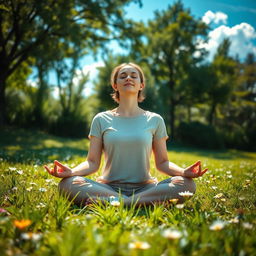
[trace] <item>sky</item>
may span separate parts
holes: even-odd
[[[256,56],[256,0],[183,0],[184,7],[190,9],[192,15],[196,18],[201,19],[210,26],[209,39],[208,43],[203,45],[209,52],[209,60],[212,58],[219,44],[227,37],[231,40],[230,55],[234,56],[239,55],[240,59],[244,59],[248,52],[253,52]],[[155,10],[163,10],[174,3],[174,0],[142,0],[143,6],[140,8],[138,4],[131,4],[125,8],[126,17],[138,21],[147,22],[148,19],[153,19]],[[84,73],[90,73],[90,80],[85,89],[84,94],[87,96],[91,94],[93,90],[93,82],[97,76],[97,67],[103,66],[103,62],[101,59],[95,60],[91,56],[84,58],[82,64]],[[120,53],[122,50],[116,44],[112,43],[110,46],[113,54]]]

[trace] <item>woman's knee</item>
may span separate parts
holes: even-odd
[[[60,191],[70,191],[74,186],[78,186],[89,185],[90,183],[84,178],[80,176],[73,176],[71,177],[67,177],[62,179],[59,184],[58,187]]]
[[[195,193],[196,189],[196,185],[194,181],[193,180],[193,179],[181,176],[176,176],[172,178],[172,183],[175,184],[183,186],[184,190],[183,188],[184,191],[188,191],[192,193]]]

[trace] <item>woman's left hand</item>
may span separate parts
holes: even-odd
[[[205,173],[206,173],[208,169],[207,168],[202,171],[201,166],[201,161],[197,161],[197,162],[188,167],[184,169],[184,175],[182,176],[190,178],[196,178],[201,176]]]

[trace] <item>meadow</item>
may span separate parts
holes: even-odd
[[[170,256],[181,255],[240,255],[256,255],[256,234],[255,230],[256,222],[256,196],[255,178],[256,170],[256,153],[233,150],[217,151],[203,150],[169,145],[169,160],[185,167],[200,159],[209,170],[203,177],[196,179],[197,191],[193,198],[186,200],[184,204],[179,204],[171,201],[165,204],[142,207],[126,207],[121,204],[95,204],[79,207],[58,194],[58,179],[51,176],[42,168],[45,163],[51,165],[53,160],[57,159],[72,167],[85,160],[88,147],[88,139],[67,139],[51,136],[38,131],[17,130],[8,128],[0,131],[0,244],[0,255],[44,255],[73,256],[112,255],[116,256],[135,255]],[[156,171],[152,158],[151,163],[152,175],[160,180],[167,177]],[[88,177],[94,179],[99,173]]]

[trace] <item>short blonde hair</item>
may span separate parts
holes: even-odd
[[[130,63],[123,63],[114,68],[111,74],[111,83],[112,87],[116,84],[117,78],[119,72],[123,67],[128,65],[129,66],[134,67],[138,72],[140,77],[141,83],[143,83],[144,84],[144,88],[140,91],[139,90],[138,97],[138,102],[142,102],[145,98],[144,91],[145,85],[145,77],[143,72],[140,66],[134,63],[128,62]],[[120,99],[120,96],[118,91],[114,91],[111,95],[115,102],[119,103]]]

